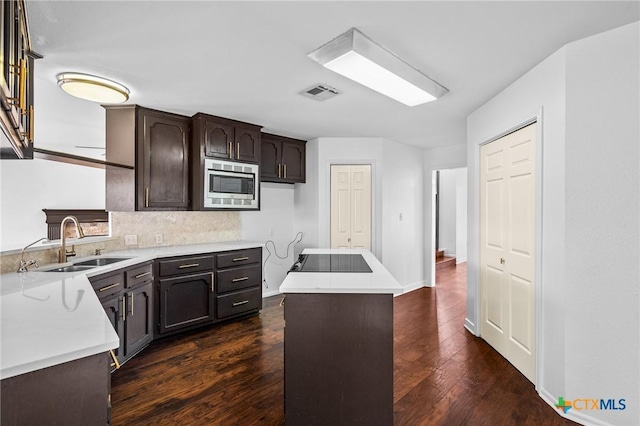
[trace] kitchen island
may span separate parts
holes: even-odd
[[[303,255],[321,255],[326,259],[330,256],[333,267],[309,268],[314,272],[289,272],[279,290],[285,294],[285,415],[287,425],[353,425],[393,425],[393,295],[401,293],[403,289],[371,252],[363,249],[304,249]],[[356,263],[348,259],[354,255],[361,255],[371,271],[367,272],[357,267],[350,272],[348,266]]]

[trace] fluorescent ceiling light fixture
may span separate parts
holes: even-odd
[[[121,103],[129,100],[129,89],[120,83],[97,76],[87,74],[71,72],[65,72],[57,75],[58,84],[61,89],[73,96],[90,101],[107,104]]]
[[[366,36],[356,28],[351,29],[307,55],[307,56],[329,69],[409,106],[414,106],[435,100],[447,93],[447,89],[424,74]]]

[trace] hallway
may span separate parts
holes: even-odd
[[[487,344],[467,331],[463,326],[466,313],[466,263],[437,271],[437,288],[423,288],[395,298],[394,307],[394,355],[395,425],[569,425],[574,423],[561,417],[537,395],[533,385],[508,362]]]

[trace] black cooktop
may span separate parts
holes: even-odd
[[[361,254],[301,254],[298,259],[288,272],[344,272],[367,273],[372,273],[371,269]]]

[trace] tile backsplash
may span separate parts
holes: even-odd
[[[193,244],[239,240],[241,233],[239,212],[202,212],[188,211],[182,212],[169,211],[165,212],[112,212],[110,216],[111,240],[88,244],[76,245],[75,250],[78,257],[92,256],[97,248],[103,249],[105,253],[117,250],[160,246]],[[30,251],[25,255],[25,259],[36,259],[40,265],[44,265],[57,262],[58,247]],[[0,255],[0,273],[15,272],[19,266],[21,254]],[[136,235],[137,244],[125,246],[124,235]],[[162,243],[157,243],[157,234],[161,234]]]
[[[150,247],[160,245],[178,245],[237,240],[240,238],[240,217],[238,212],[173,212],[112,212],[110,217],[112,234],[124,246],[124,235],[137,235],[138,247]],[[163,243],[156,243],[156,234],[162,234]]]

